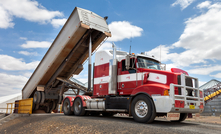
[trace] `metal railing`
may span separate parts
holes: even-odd
[[[170,85],[170,98],[172,98],[173,102],[173,104],[175,104],[175,100],[181,100],[185,102],[184,104],[187,105],[187,103],[193,103],[200,102],[204,102],[204,98],[200,96],[200,93],[201,91],[203,95],[203,91],[199,90],[198,85],[198,79],[193,77],[188,76],[184,74],[181,74],[181,85],[171,84]],[[186,86],[186,84],[185,79],[188,78],[194,79],[195,84],[194,82],[195,87]],[[187,88],[188,89],[195,91],[196,96],[190,96],[186,95]],[[180,88],[181,88],[181,95],[176,95],[175,92],[175,87]],[[199,105],[200,105],[200,103],[196,103]]]
[[[6,110],[6,114],[12,114],[13,112],[13,110],[16,110],[17,108],[17,112],[14,111],[16,113],[20,114],[21,113],[25,113],[32,114],[33,98],[31,98],[27,99],[20,100],[17,102],[9,103],[5,103],[7,104],[7,108],[0,108],[0,109],[4,109]]]

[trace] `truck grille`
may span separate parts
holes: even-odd
[[[185,86],[193,87],[193,80],[190,78],[186,77],[185,80]],[[190,96],[197,95],[191,92],[195,92],[191,89],[187,89],[189,88],[186,89],[187,91],[186,95],[189,96]],[[178,85],[181,85],[181,76],[179,75],[178,74],[177,79]],[[182,87],[178,87],[178,94],[181,95],[182,95],[181,88]]]

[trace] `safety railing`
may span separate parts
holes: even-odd
[[[21,113],[25,113],[32,114],[33,98],[28,98],[30,99],[26,99],[20,100],[16,102],[11,103],[7,103],[6,102],[7,106],[6,108],[0,108],[0,109],[4,109],[7,111],[4,113],[9,114],[16,113],[20,114]]]
[[[31,98],[27,99],[19,100],[18,113],[25,113],[32,114],[33,100],[33,98]]]
[[[181,74],[181,85],[171,84],[170,85],[170,98],[172,98],[173,102],[173,104],[175,104],[175,100],[180,100],[186,102],[183,104],[187,105],[187,103],[193,103],[200,102],[204,102],[204,100],[203,96],[200,95],[200,93],[201,91],[203,95],[203,91],[199,90],[198,85],[198,79],[193,77],[188,76],[184,74]],[[190,78],[194,80],[194,85],[195,87],[186,86],[186,81],[185,83],[186,78]],[[190,90],[196,91],[195,92],[195,96],[190,96],[186,95],[187,89]],[[180,88],[181,88],[181,95],[179,95],[175,94],[175,87]],[[198,103],[196,104],[200,105],[200,103]]]

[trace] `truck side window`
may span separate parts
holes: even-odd
[[[126,70],[125,61],[126,60],[122,60],[122,71],[130,71],[128,72],[130,73],[136,73],[136,70],[133,68],[136,68],[136,66],[134,62],[135,62],[135,59],[130,59],[130,69],[128,70]]]

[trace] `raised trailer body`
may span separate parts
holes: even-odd
[[[88,49],[89,39],[91,36],[92,46],[92,52],[96,50],[101,43],[109,36],[111,36],[108,26],[105,19],[94,13],[88,10],[76,7],[55,39],[45,55],[26,84],[22,90],[22,98],[24,99],[29,98],[34,96],[35,91],[41,91],[45,92],[45,99],[49,98],[50,99],[56,99],[56,96],[58,96],[58,93],[62,94],[60,91],[64,82],[68,80],[73,74],[78,74],[82,71],[83,67],[83,63],[87,60],[88,56]],[[63,92],[66,89],[62,89]]]

